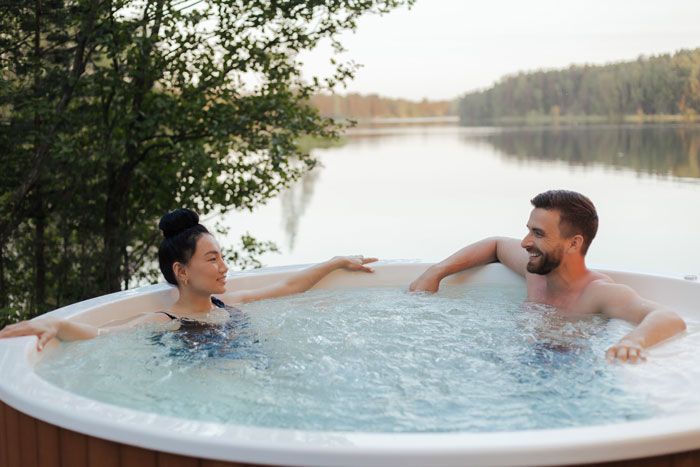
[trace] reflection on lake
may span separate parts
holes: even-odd
[[[247,231],[260,240],[274,240],[283,253],[263,256],[263,264],[272,265],[316,262],[338,254],[360,253],[389,259],[412,258],[434,261],[445,257],[470,242],[492,235],[523,236],[530,209],[529,198],[550,188],[570,188],[588,195],[596,204],[601,220],[599,232],[587,256],[592,266],[683,274],[700,272],[700,250],[694,243],[700,231],[700,155],[700,126],[585,126],[566,128],[468,128],[453,126],[405,126],[355,129],[348,133],[346,145],[312,150],[320,165],[283,195],[252,213],[227,213],[225,223],[231,227],[228,243]]]
[[[506,155],[522,159],[532,159],[544,161],[562,161],[579,165],[602,164],[609,167],[628,168],[644,173],[680,177],[700,178],[700,167],[698,156],[700,145],[700,134],[697,127],[641,126],[611,126],[552,129],[520,129],[499,131],[485,136],[484,139]]]
[[[315,169],[308,173],[297,183],[281,194],[281,199],[284,230],[286,234],[286,250],[290,252],[294,250],[299,221],[304,215],[308,205],[314,194],[314,187],[318,178],[321,174],[322,168],[322,164],[318,164]]]

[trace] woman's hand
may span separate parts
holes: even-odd
[[[352,255],[350,256],[336,256],[327,261],[312,266],[308,268],[294,273],[286,279],[268,286],[249,290],[240,290],[227,296],[227,302],[232,303],[244,303],[269,298],[289,295],[307,291],[327,275],[340,268],[344,268],[350,271],[359,271],[372,273],[373,269],[364,265],[377,261],[377,258],[365,258],[361,255]]]
[[[338,262],[340,266],[351,271],[355,271],[374,272],[372,268],[364,266],[366,264],[375,262],[379,259],[375,258],[366,258],[361,255],[352,255],[348,256],[336,256],[330,261],[334,262]]]
[[[7,326],[0,331],[0,338],[6,338],[33,335],[38,337],[37,350],[41,351],[47,342],[58,334],[62,321],[52,318],[44,318],[38,320],[24,321]]]

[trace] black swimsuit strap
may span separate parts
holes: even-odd
[[[158,311],[155,313],[162,313],[169,317],[171,320],[174,319],[178,319],[177,317],[165,311]]]
[[[211,297],[211,301],[216,307],[221,308],[225,308],[226,306],[222,301],[214,297]],[[166,315],[172,320],[177,319],[181,319],[165,311],[158,311],[155,313],[162,313]],[[185,318],[183,318],[189,321],[194,321],[196,320],[192,320]]]

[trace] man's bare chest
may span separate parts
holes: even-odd
[[[579,289],[572,289],[557,293],[553,293],[548,289],[545,281],[528,281],[527,286],[527,301],[544,304],[556,308],[558,312],[568,314],[586,314],[593,313],[595,310],[588,306],[583,290]]]

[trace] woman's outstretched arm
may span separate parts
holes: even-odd
[[[97,336],[99,332],[99,328],[91,325],[79,323],[48,317],[39,319],[24,321],[15,324],[9,325],[0,331],[0,338],[6,338],[32,335],[37,336],[37,350],[42,350],[46,343],[54,337],[64,341],[84,340],[93,338]]]
[[[304,292],[312,287],[329,273],[337,269],[344,268],[351,271],[373,272],[373,269],[364,265],[377,261],[377,258],[365,258],[359,255],[353,256],[337,256],[325,262],[317,264],[301,271],[286,279],[277,283],[262,288],[238,291],[231,294],[227,294],[227,301],[231,303],[242,303],[254,301],[266,298],[276,297]]]
[[[97,326],[49,317],[24,321],[7,326],[0,331],[0,338],[6,338],[32,335],[37,336],[37,350],[41,350],[54,336],[62,341],[74,341],[91,339],[101,334],[129,329],[146,322],[158,322],[165,321],[165,315],[160,315],[153,313],[142,313],[125,319],[111,321],[101,326]]]

